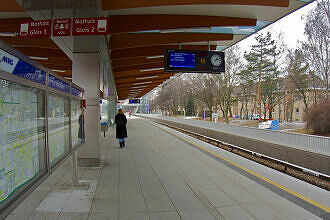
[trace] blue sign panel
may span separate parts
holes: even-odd
[[[140,103],[140,99],[129,99],[129,103],[131,104],[135,104]]]
[[[39,69],[12,55],[3,50],[0,49],[0,70],[4,71],[29,80],[45,85],[46,81],[46,73],[43,71]]]
[[[48,83],[49,87],[60,90],[67,93],[70,93],[70,85],[67,83],[55,77],[56,76],[49,75]]]
[[[76,88],[72,86],[71,89],[71,94],[75,96],[81,97],[81,90]]]
[[[170,67],[174,67],[189,68],[195,68],[196,66],[196,57],[194,53],[187,53],[175,52],[171,52],[169,53],[170,59],[170,64],[169,62]]]
[[[23,78],[28,79],[35,82],[45,85],[46,81],[46,73],[43,71],[39,69],[38,69],[31,65],[21,60],[19,60],[14,70],[13,74]]]

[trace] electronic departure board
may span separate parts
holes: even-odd
[[[140,103],[140,99],[129,99],[129,104],[139,104]]]
[[[204,73],[221,73],[225,72],[225,67],[224,52],[208,51],[181,50],[167,49],[164,56],[165,60],[164,62],[165,64],[164,70],[167,72],[183,72]]]

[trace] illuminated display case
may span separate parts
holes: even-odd
[[[39,183],[56,168],[58,164],[70,155],[72,151],[78,148],[84,141],[83,109],[81,106],[81,100],[83,97],[83,89],[60,76],[20,53],[6,44],[0,41],[0,161],[0,214],[28,189]]]

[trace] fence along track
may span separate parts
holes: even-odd
[[[145,117],[141,117],[153,122],[173,129],[208,143],[228,151],[256,162],[284,173],[291,176],[299,179],[314,185],[320,187],[329,191],[330,189],[330,176],[299,166],[283,161],[255,152],[221,141],[213,138],[190,131],[171,125],[161,122],[152,120],[152,118]]]

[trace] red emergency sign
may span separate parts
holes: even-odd
[[[22,38],[33,38],[50,37],[51,35],[51,20],[40,20],[36,21],[32,21],[22,22],[20,25],[19,37]]]
[[[53,36],[70,36],[71,20],[70,18],[65,18],[67,19],[54,19],[53,28]]]
[[[109,18],[74,18],[73,20],[72,33],[73,36],[82,35],[105,35],[109,34]]]

